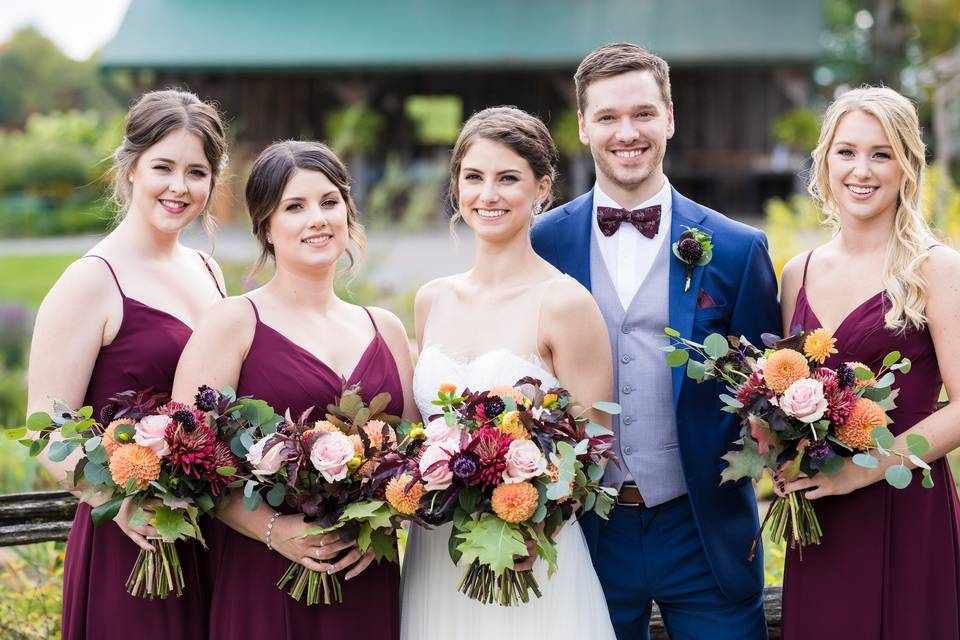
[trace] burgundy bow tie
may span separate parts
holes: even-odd
[[[608,237],[614,234],[623,222],[631,224],[644,236],[652,239],[658,233],[661,214],[661,205],[656,205],[633,210],[618,208],[597,206],[597,212],[598,226],[603,234]]]

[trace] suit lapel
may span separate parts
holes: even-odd
[[[558,266],[560,270],[575,278],[590,291],[590,267],[589,258],[590,254],[591,220],[593,208],[593,189],[570,202],[564,208],[565,216],[558,221],[555,240],[558,258]]]
[[[669,290],[669,316],[670,326],[686,338],[691,338],[700,283],[704,272],[708,266],[694,267],[689,289],[685,292],[686,265],[672,253],[672,247],[687,227],[695,227],[712,235],[712,230],[703,226],[702,221],[706,217],[703,209],[673,189],[672,197],[670,251]],[[677,411],[681,387],[686,375],[686,367],[672,368],[675,410]]]

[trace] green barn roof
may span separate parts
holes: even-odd
[[[732,63],[811,62],[819,55],[819,37],[822,26],[821,1],[799,0],[336,0],[132,0],[118,32],[101,53],[102,68],[144,68],[164,70],[467,68],[544,68],[573,66],[590,50],[606,42],[631,41],[654,51],[676,65]]]

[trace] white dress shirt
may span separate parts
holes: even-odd
[[[621,224],[619,230],[611,236],[605,236],[600,230],[597,219],[597,206],[624,208],[601,190],[599,185],[594,185],[592,233],[597,240],[603,260],[615,287],[622,305],[625,310],[629,307],[637,290],[649,272],[655,258],[664,242],[668,242],[671,228],[672,192],[669,182],[665,177],[663,186],[656,194],[646,201],[629,209],[639,209],[660,204],[661,209],[660,226],[656,235],[652,238],[648,238],[642,234],[630,223]]]

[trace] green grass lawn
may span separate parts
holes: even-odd
[[[14,302],[25,305],[34,310],[38,307],[46,293],[70,263],[77,259],[78,255],[44,255],[42,256],[18,256],[0,257],[0,302]]]

